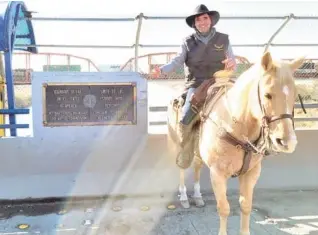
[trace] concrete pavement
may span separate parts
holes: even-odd
[[[93,199],[58,202],[43,202],[36,204],[29,204],[1,205],[0,235],[17,234],[82,234],[127,235],[198,235],[217,234],[218,228],[218,218],[214,196],[208,192],[203,195],[207,205],[203,208],[192,207],[188,210],[180,208],[176,195],[161,195],[145,198],[140,197],[132,198],[121,197],[109,199]],[[318,190],[304,191],[256,190],[251,221],[251,234],[256,235],[283,235],[318,234],[318,205],[317,200]],[[236,191],[230,190],[228,195],[231,206],[231,212],[228,225],[228,235],[239,235],[240,210],[238,204],[238,196]],[[21,229],[17,228],[20,224]]]

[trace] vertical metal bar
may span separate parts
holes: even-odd
[[[290,14],[279,28],[276,30],[267,43],[267,44],[264,50],[264,54],[267,51],[270,45],[274,39],[281,31],[287,24],[293,17],[294,19],[294,14]]]
[[[26,56],[27,58],[28,69],[32,70],[31,69],[31,56],[29,52]]]
[[[4,107],[5,100],[4,99],[4,80],[5,82],[4,76],[5,78],[4,67],[2,53],[0,53],[0,109],[3,109]],[[5,117],[2,113],[0,116],[0,123],[1,125],[5,124]],[[0,129],[0,137],[4,137],[5,135],[5,131],[4,129]]]
[[[51,57],[49,53],[47,56],[47,61],[48,69],[49,67],[51,64]],[[48,70],[48,71],[49,71],[50,70]]]
[[[152,62],[152,55],[149,55],[147,56],[148,60],[148,68],[149,68],[147,73],[150,74],[152,73],[152,66],[151,68]]]
[[[14,110],[15,108],[15,104],[14,85],[14,81],[12,67],[12,54],[14,49],[14,45],[16,34],[15,36],[16,32],[10,34],[10,43],[9,47],[7,51],[5,51],[5,65],[6,83],[7,91],[8,109],[10,110]],[[16,11],[17,13],[14,18],[14,23],[13,21],[14,26],[17,26],[19,13],[21,9],[21,5],[19,3],[16,7]],[[16,117],[14,113],[10,113],[9,116],[9,123],[14,126],[16,123]],[[17,132],[16,128],[12,127],[11,129],[10,127],[10,132],[11,136],[16,136]]]
[[[6,83],[7,91],[8,109],[10,110],[14,110],[15,108],[15,101],[14,96],[15,98],[14,91],[13,75],[12,72],[12,56],[11,51],[6,51],[5,54],[5,63]],[[9,122],[11,125],[15,125],[16,123],[16,121],[15,114],[9,114]],[[12,136],[16,136],[16,129],[14,128],[10,128],[11,137]]]
[[[70,60],[70,56],[68,54],[67,59],[68,71],[70,71],[70,67],[71,63]]]
[[[138,63],[139,49],[140,35],[142,23],[142,18],[143,20],[144,15],[145,14],[141,13],[135,18],[138,19],[138,23],[136,35],[135,44],[135,72],[138,72]]]

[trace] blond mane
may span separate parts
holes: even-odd
[[[247,70],[240,75],[237,79],[232,89],[228,92],[228,96],[231,96],[236,102],[230,106],[234,106],[231,108],[235,113],[235,110],[241,110],[241,108],[247,104],[250,94],[252,88],[256,81],[262,77],[265,72],[261,60],[253,65]],[[293,83],[294,78],[293,75],[294,67],[299,66],[299,62],[295,65],[295,61],[288,62],[284,61],[273,60],[272,65],[275,69],[276,74],[273,76],[282,82],[280,84],[282,87],[284,84]],[[297,59],[303,62],[304,58],[304,57]]]

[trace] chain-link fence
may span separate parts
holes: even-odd
[[[15,96],[16,108],[26,108],[31,106],[31,73],[34,72],[48,71],[55,72],[95,72],[100,70],[90,59],[74,55],[58,53],[39,53],[37,54],[23,53],[20,52],[13,55],[13,79]],[[6,92],[6,87],[4,82],[1,88]],[[7,107],[7,100],[5,100],[5,107]]]
[[[161,66],[165,64],[170,62],[178,54],[175,52],[164,52],[162,53],[157,53],[145,55],[138,57],[138,71],[142,76],[148,80],[176,80],[185,78],[186,74],[184,67],[181,67],[172,72],[168,74],[163,74],[157,75],[153,73],[154,67]],[[237,67],[236,71],[234,75],[235,77],[239,76],[242,72],[246,71],[252,64],[248,60],[247,58],[240,56],[235,56],[236,58]],[[135,58],[131,58],[131,59],[122,66],[121,65],[120,71],[134,71]]]
[[[70,71],[75,72],[98,71],[101,70],[88,59],[75,57],[74,59],[71,55],[64,55],[60,54],[55,56],[60,57],[58,63],[54,63],[54,54],[49,55],[44,53],[39,55],[38,59],[33,60],[37,65],[36,67],[32,65],[32,58],[26,54],[22,54],[14,55],[23,57],[26,62],[22,68],[14,69],[14,85],[16,108],[26,108],[31,107],[31,79],[30,75],[32,71]],[[295,73],[298,95],[296,102],[300,103],[299,97],[301,97],[301,101],[306,105],[309,104],[318,103],[318,93],[316,87],[318,84],[318,59],[308,59]],[[158,53],[141,56],[138,63],[139,66],[138,70],[141,75],[148,80],[152,81],[161,80],[183,80],[185,76],[184,68],[182,68],[167,75],[162,75],[157,77],[152,74],[152,71],[155,66],[159,66],[169,62],[176,56],[176,52],[170,52],[166,53]],[[307,108],[305,114],[303,109],[298,107],[295,111],[295,117],[304,119],[295,123],[297,128],[318,128],[318,122],[312,120],[309,118],[317,118],[318,108]],[[248,59],[243,56],[236,56],[237,68],[234,76],[238,76],[252,66]],[[133,58],[122,65],[114,65],[107,68],[108,71],[122,71],[127,72],[134,71],[135,59]],[[65,62],[64,66],[61,60]],[[78,60],[78,64],[74,62]],[[7,107],[7,102],[4,103]]]

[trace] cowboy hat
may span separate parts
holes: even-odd
[[[193,28],[193,25],[195,17],[203,14],[207,14],[211,16],[213,20],[212,21],[212,26],[216,25],[220,18],[220,15],[218,11],[210,11],[204,4],[200,4],[195,8],[194,13],[186,18],[186,22],[189,27]]]

